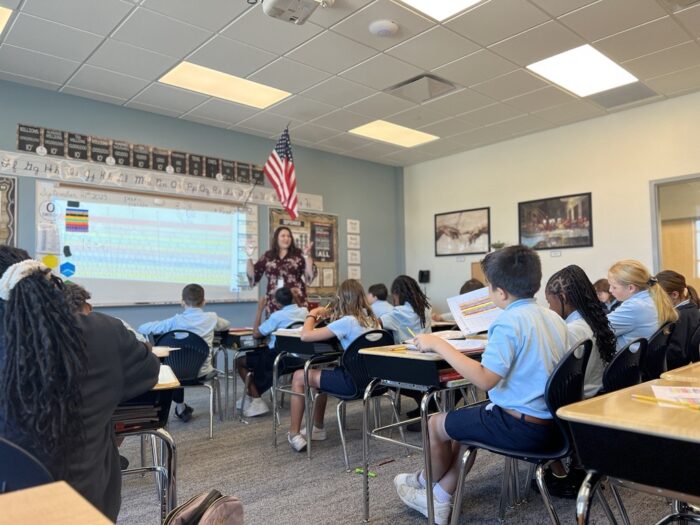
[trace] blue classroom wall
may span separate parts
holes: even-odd
[[[264,164],[276,140],[267,139],[37,88],[0,81],[0,105],[3,109],[3,118],[0,127],[0,149],[16,151],[16,123],[31,124],[190,152],[248,162]],[[339,215],[340,278],[347,278],[346,219],[361,219],[362,282],[368,285],[377,282],[390,283],[393,278],[404,271],[403,169],[301,147],[293,147],[297,175],[298,191],[323,195],[325,212]],[[18,194],[18,245],[33,254],[35,243],[35,200],[33,179],[19,177]],[[174,305],[99,308],[103,312],[120,317],[133,325],[174,315],[181,309]],[[233,325],[248,325],[252,323],[256,307],[254,303],[213,304],[208,308],[231,321]],[[260,206],[260,248],[268,246],[268,208]],[[295,135],[291,129],[292,144]]]

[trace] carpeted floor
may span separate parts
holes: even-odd
[[[335,416],[335,402],[330,400],[326,418],[328,440],[313,443],[313,460],[308,461],[305,454],[293,452],[286,441],[287,409],[283,410],[278,448],[272,446],[272,417],[268,415],[252,419],[248,425],[235,421],[215,422],[214,439],[208,440],[208,398],[202,389],[188,389],[186,397],[195,410],[193,419],[187,425],[172,417],[169,429],[177,444],[177,480],[178,502],[182,503],[195,494],[215,487],[224,494],[236,494],[244,503],[246,525],[303,524],[362,524],[362,476],[345,472]],[[427,520],[401,503],[391,482],[397,473],[417,470],[421,464],[421,455],[406,456],[403,448],[371,441],[372,468],[378,476],[370,480],[370,522],[376,524],[425,524]],[[504,459],[481,451],[468,477],[460,524],[495,524]],[[122,505],[118,523],[126,525],[156,525],[160,515],[152,476],[141,477],[131,475],[123,479]],[[622,495],[633,524],[654,523],[670,510],[664,499],[623,490]],[[532,492],[529,501],[507,511],[506,522],[514,524],[544,524],[549,521],[539,494]],[[361,424],[361,402],[354,402],[347,408],[348,444],[351,466],[359,466],[362,459]],[[575,506],[572,500],[554,499],[562,524],[575,523]],[[120,449],[135,466],[139,456],[138,439],[129,438]],[[592,523],[608,523],[598,504],[594,503]],[[389,458],[395,460],[380,466],[373,466]],[[418,434],[409,434],[411,440],[418,441]],[[412,401],[406,400],[407,409],[413,408]]]

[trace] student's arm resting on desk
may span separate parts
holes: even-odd
[[[306,318],[301,331],[301,340],[305,342],[315,342],[331,339],[336,336],[328,327],[314,328],[317,321],[327,315],[326,308],[320,307],[312,310]]]
[[[438,354],[442,357],[459,373],[478,388],[482,390],[487,391],[494,387],[503,377],[486,368],[480,363],[464,355],[453,347],[444,339],[428,334],[420,334],[415,337],[416,345],[419,350],[425,352],[432,351]]]
[[[223,318],[217,316],[217,320],[215,328],[215,331],[221,331],[226,329],[230,327],[230,322],[227,320]]]

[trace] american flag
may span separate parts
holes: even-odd
[[[289,214],[292,219],[296,219],[298,214],[298,202],[297,197],[295,171],[288,128],[285,128],[270,155],[263,169],[265,174],[277,193],[279,201]]]

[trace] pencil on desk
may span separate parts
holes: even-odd
[[[414,339],[416,336],[416,335],[410,327],[407,327],[407,330]]]
[[[653,396],[649,396],[637,394],[632,394],[632,398],[637,400],[642,401],[648,402],[656,404],[667,404],[687,408],[694,410],[700,410],[700,406],[695,405],[689,402],[677,401],[674,400],[660,399]]]

